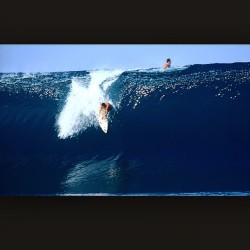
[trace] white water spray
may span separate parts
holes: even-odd
[[[58,137],[62,139],[72,137],[77,134],[81,131],[85,130],[89,127],[97,124],[97,114],[99,106],[101,102],[110,102],[113,106],[112,100],[104,93],[108,88],[119,76],[123,72],[120,70],[106,71],[103,70],[99,71],[94,71],[90,73],[90,81],[88,86],[84,85],[77,79],[72,80],[71,88],[68,95],[64,106],[59,116],[57,121],[58,133]]]

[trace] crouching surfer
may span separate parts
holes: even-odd
[[[104,112],[102,113],[104,113],[102,117],[102,119],[106,118],[109,111],[113,108],[111,104],[107,102],[103,102],[103,104],[102,102],[99,108],[99,117],[100,115],[100,114],[103,110]]]

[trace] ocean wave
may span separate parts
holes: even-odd
[[[77,71],[65,72],[0,74],[0,156],[1,194],[51,194],[74,195],[103,194],[150,194],[207,195],[240,195],[249,190],[250,119],[248,114],[250,107],[249,99],[250,93],[250,63],[191,65],[164,71],[158,68],[146,69]],[[109,101],[114,107],[109,116],[109,129],[107,134],[102,133],[97,121],[97,113],[100,102]]]

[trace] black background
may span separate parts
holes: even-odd
[[[250,222],[250,201],[248,197],[0,197],[0,217],[1,243],[9,247],[16,247],[37,249],[56,248],[89,248],[95,247],[121,249],[139,248],[162,249],[242,249],[247,247]],[[2,4],[0,19],[0,38],[2,44],[250,44],[249,20],[248,9],[244,1],[231,2],[205,1],[196,2],[163,1],[137,2],[120,1],[112,2],[98,2],[94,1],[86,2],[29,2],[20,1],[16,3],[9,1]]]

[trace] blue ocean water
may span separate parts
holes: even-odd
[[[162,196],[249,196],[250,184],[250,63],[189,65],[184,67],[162,70],[157,68],[126,70],[103,70],[39,73],[0,73],[0,196],[54,196],[75,195]],[[104,101],[112,102],[114,108],[109,115],[109,130],[107,134],[103,133],[98,124],[96,115],[99,104]]]

